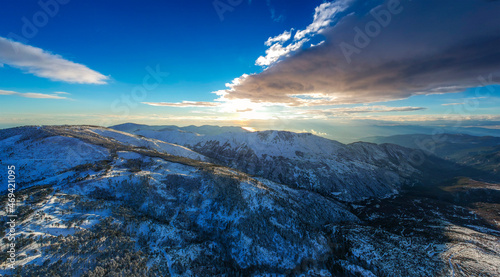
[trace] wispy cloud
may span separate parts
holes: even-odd
[[[328,136],[328,134],[324,132],[316,131],[314,129],[308,130],[304,129],[300,132],[303,133],[310,133],[317,136]]]
[[[403,107],[392,107],[381,105],[374,106],[367,106],[347,107],[324,109],[319,110],[317,109],[307,110],[303,110],[296,113],[301,114],[306,114],[310,115],[331,117],[348,115],[366,113],[376,113],[399,112],[407,112],[423,110],[427,108],[421,107],[413,107],[409,106]]]
[[[448,106],[458,105],[462,105],[466,104],[463,102],[459,102],[461,103],[450,103],[440,104],[443,106]]]
[[[211,102],[201,102],[187,101],[183,101],[181,102],[174,103],[164,102],[141,102],[144,104],[152,106],[175,107],[213,107],[221,105],[219,104],[221,103]]]
[[[0,95],[10,95],[23,97],[28,98],[47,99],[68,99],[68,98],[64,96],[60,96],[60,94],[68,94],[70,93],[62,92],[55,92],[52,94],[36,93],[32,92],[28,92],[24,93],[12,91],[0,90]]]
[[[54,81],[62,81],[70,83],[91,84],[106,84],[108,77],[83,65],[65,59],[59,55],[53,54],[40,48],[34,47],[10,40],[6,38],[0,37],[0,63],[14,67],[39,77],[47,78]]]
[[[448,126],[455,127],[458,121],[462,123],[464,127],[469,125],[470,122],[481,121],[482,123],[496,121],[500,121],[500,116],[496,115],[474,115],[452,114],[422,114],[420,115],[386,115],[374,117],[366,116],[360,116],[355,118],[358,120],[374,120],[392,122],[413,122],[416,124],[421,124],[425,122],[433,122],[437,125],[442,126]]]

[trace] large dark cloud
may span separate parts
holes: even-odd
[[[354,2],[337,24],[325,32],[326,42],[321,45],[301,51],[275,64],[259,74],[249,76],[238,85],[227,91],[226,99],[250,99],[255,102],[265,102],[286,103],[290,105],[316,105],[375,102],[405,98],[417,94],[456,92],[469,87],[484,86],[478,79],[479,75],[491,80],[488,76],[498,74],[500,70],[500,2],[481,0],[441,0],[401,1],[398,6],[396,1],[360,1]],[[384,21],[377,21],[370,11],[387,16],[387,11],[392,11],[390,21],[383,17]],[[364,41],[357,30],[361,30],[366,35],[367,25],[373,36]],[[313,95],[310,97],[299,97],[295,95]],[[498,83],[500,75],[492,79]]]

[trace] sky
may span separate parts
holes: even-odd
[[[412,0],[363,1],[359,0],[314,1],[256,0],[138,1],[41,0],[33,1],[5,0],[0,3],[0,128],[24,125],[67,124],[89,124],[107,126],[128,122],[155,125],[200,125],[241,126],[251,130],[275,129],[310,132],[328,137],[336,137],[340,131],[347,137],[363,137],[363,130],[373,130],[373,126],[428,126],[432,129],[454,127],[500,130],[500,1],[482,0]],[[384,131],[366,132],[365,136],[378,135]]]

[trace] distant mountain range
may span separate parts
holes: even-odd
[[[129,123],[117,125],[110,127],[111,128],[120,131],[131,133],[134,133],[140,130],[143,131],[157,131],[161,132],[168,131],[175,131],[195,133],[205,135],[215,135],[230,132],[240,132],[244,133],[249,132],[244,129],[240,127],[224,126],[211,126],[213,125],[194,126],[194,125],[182,127],[171,125],[154,126]]]
[[[382,123],[378,121],[368,121],[370,120],[358,121],[354,120],[348,124],[338,124],[332,123],[329,125],[311,122],[303,123],[294,121],[293,125],[286,122],[269,126],[260,126],[262,130],[285,130],[289,127],[306,132],[310,132],[318,134],[326,138],[339,141],[343,143],[350,143],[360,141],[366,141],[365,137],[403,135],[420,134],[431,135],[437,132],[452,134],[465,134],[473,136],[493,136],[500,137],[500,129],[469,126],[460,126],[444,127],[448,124],[439,125],[437,121],[437,126],[427,125],[395,124],[390,122]],[[153,126],[140,124],[128,123],[109,127],[118,130],[133,133],[139,129],[143,131],[148,130],[152,131],[167,130],[178,130],[206,135],[213,135],[228,132],[249,132],[239,127],[223,127],[206,125],[202,126],[191,126],[181,127],[170,125]]]
[[[448,134],[432,135],[414,134],[412,135],[400,135],[384,137],[370,137],[363,140],[375,143],[388,143],[395,144],[410,148],[417,149],[424,151],[430,155],[435,155],[444,159],[452,161],[462,165],[474,168],[491,174],[498,178],[500,175],[500,137],[486,136],[479,137],[475,136],[460,134]]]
[[[132,276],[265,276],[272,274],[283,276],[443,276],[462,272],[473,275],[496,276],[500,265],[498,210],[498,188],[493,175],[484,174],[487,168],[461,163],[447,156],[454,150],[446,148],[446,155],[387,143],[381,144],[362,142],[344,144],[310,134],[279,131],[249,132],[238,127],[192,126],[187,127],[123,124],[109,128],[94,126],[28,126],[0,130],[0,165],[15,165],[17,177],[16,197],[18,274],[22,276],[67,276],[69,272],[85,276],[102,276],[116,274]],[[493,140],[485,139],[480,143],[472,137],[461,141],[459,150],[469,153],[465,145],[479,143],[480,147],[495,147]],[[2,187],[2,215],[6,215],[8,199],[6,187]],[[1,170],[0,179],[7,180],[7,170]],[[6,253],[8,244],[1,244],[2,253]],[[13,273],[4,268],[0,273]]]

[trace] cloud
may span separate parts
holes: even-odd
[[[320,33],[328,27],[333,22],[336,15],[340,12],[344,11],[348,6],[347,4],[352,0],[341,0],[334,2],[330,2],[324,3],[317,7],[316,7],[312,23],[303,30],[298,30],[295,34],[293,39],[289,44],[285,46],[284,43],[290,40],[293,29],[286,31],[279,35],[274,37],[270,37],[265,43],[265,45],[270,47],[265,51],[266,55],[264,56],[260,56],[256,61],[256,65],[265,66],[269,66],[280,60],[280,58],[285,57],[292,53],[297,51],[314,36]]]
[[[311,46],[309,47],[313,47],[321,45],[326,41],[322,40],[324,41],[321,41],[318,43],[317,44],[311,43]]]
[[[30,92],[24,93],[12,91],[0,90],[0,95],[10,95],[19,96],[27,98],[47,99],[69,99],[66,97],[57,95],[63,93],[63,94],[67,94],[69,93],[58,92],[54,92],[54,94],[50,94],[36,93]]]
[[[324,136],[322,137],[328,136],[328,134],[324,132],[316,131],[313,129],[312,129],[309,131],[304,129],[300,132],[305,133],[310,133],[317,136]]]
[[[42,49],[27,45],[4,38],[0,36],[0,62],[19,69],[39,77],[47,78],[54,81],[62,81],[70,83],[89,84],[105,84],[109,78],[100,73],[90,69],[84,65],[75,63],[65,59],[59,55],[53,54]]]
[[[219,104],[221,103],[211,102],[201,102],[187,101],[183,101],[181,102],[176,103],[162,102],[141,102],[144,104],[152,106],[175,107],[213,107],[221,105]]]
[[[462,102],[460,103],[450,103],[440,104],[443,106],[448,106],[459,105],[463,105],[466,103]]]
[[[500,121],[500,116],[496,115],[489,115],[481,114],[483,115],[447,114],[422,114],[420,115],[388,115],[373,117],[365,116],[367,117],[360,116],[355,118],[358,120],[373,120],[391,122],[397,123],[398,122],[413,122],[416,124],[422,125],[427,122],[427,124],[431,122],[437,126],[447,126],[452,128],[456,128],[457,124],[464,127],[470,125],[472,121],[480,121],[486,123],[493,121]]]
[[[283,57],[292,52],[296,51],[302,47],[302,45],[308,40],[303,40],[293,43],[292,43],[284,47],[281,43],[276,43],[271,46],[265,51],[266,55],[264,56],[260,56],[256,61],[256,65],[264,66],[268,66],[271,65],[276,62],[282,57]],[[279,35],[282,36],[283,34]]]
[[[267,41],[265,43],[266,46],[271,46],[274,42],[283,43],[287,41],[291,38],[291,33],[293,30],[292,28],[290,31],[286,31],[279,35],[274,37],[269,37]]]
[[[315,12],[314,14],[313,21],[306,29],[298,31],[294,36],[294,40],[300,40],[310,34],[315,34],[319,33],[329,26],[333,20],[334,16],[338,13],[346,9],[350,1],[337,1],[333,2],[326,2],[315,8]]]
[[[256,103],[271,103],[294,106],[329,105],[381,102],[408,98],[413,95],[458,92],[469,88],[499,83],[500,71],[500,18],[497,13],[500,8],[500,1],[463,1],[458,6],[454,0],[433,1],[429,0],[400,2],[395,0],[367,2],[356,0],[340,14],[339,2],[325,3],[316,8],[314,22],[304,30],[298,31],[289,45],[278,42],[271,45],[264,57],[259,57],[257,64],[272,65],[261,73],[239,77],[239,84],[232,84],[223,92],[226,100],[246,99]],[[321,45],[304,49],[302,43],[317,32],[321,32],[326,39]],[[325,24],[332,16],[334,21]],[[487,84],[480,80],[490,80]]]
[[[413,107],[409,106],[403,107],[390,107],[382,105],[377,105],[375,106],[366,106],[348,107],[334,108],[318,110],[317,109],[309,110],[304,110],[296,113],[301,114],[305,114],[319,116],[331,117],[349,115],[353,114],[368,113],[374,113],[397,112],[406,112],[424,110],[427,108],[421,107]]]

